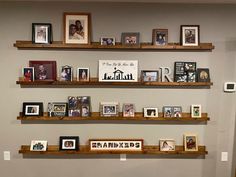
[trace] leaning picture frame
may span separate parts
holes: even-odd
[[[101,102],[100,105],[100,115],[103,117],[115,117],[119,116],[119,103],[117,102]]]
[[[48,111],[49,117],[63,117],[68,116],[68,103],[64,102],[52,102],[48,104]],[[50,110],[49,108],[50,106]]]
[[[89,82],[90,78],[90,75],[89,68],[77,68],[77,81],[84,82]]]
[[[115,37],[101,37],[100,42],[101,40],[101,45],[107,46],[111,46],[115,45]]]
[[[168,43],[168,29],[153,29],[152,39],[153,43],[153,45],[167,45]]]
[[[52,25],[49,23],[32,23],[32,43],[37,44],[48,44],[52,43]]]
[[[125,32],[121,34],[121,39],[122,45],[129,46],[139,46],[140,44],[140,33],[138,32]]]
[[[144,117],[158,117],[159,112],[158,114],[158,108],[144,108]]]
[[[43,116],[43,103],[41,102],[23,102],[23,110],[22,112],[23,116]]]
[[[32,140],[31,143],[30,147],[30,151],[46,151],[47,149],[47,143],[48,145],[47,141],[43,140]]]
[[[71,150],[78,151],[79,149],[79,136],[60,136],[59,139],[59,150],[63,151],[64,150]]]
[[[198,151],[198,136],[195,134],[189,133],[185,133],[184,136],[184,150],[187,151]]]
[[[141,81],[144,82],[158,82],[159,78],[159,71],[157,70],[142,70],[141,73]]]
[[[160,139],[159,141],[160,151],[175,151],[175,141],[172,139]]]
[[[200,43],[200,26],[198,25],[181,25],[181,35],[180,33],[181,44],[184,46],[198,46]]]
[[[23,67],[22,70],[23,81],[30,82],[34,81],[34,67]]]
[[[90,44],[91,36],[91,14],[89,13],[76,13],[64,12],[64,43],[67,44]]]
[[[71,66],[65,65],[66,66],[62,66],[60,72],[60,81],[73,81],[73,68]]]
[[[191,117],[194,118],[201,118],[201,105],[191,105]]]

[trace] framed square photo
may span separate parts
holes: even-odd
[[[59,149],[62,150],[75,150],[75,151],[79,150],[79,136],[60,136],[59,141]]]
[[[121,37],[122,45],[131,46],[139,46],[140,44],[139,37],[140,39],[140,33],[136,32],[130,33],[125,32],[127,33],[122,33]]]
[[[153,45],[167,45],[168,43],[168,29],[153,29],[153,34],[152,38],[153,42]]]
[[[156,70],[142,70],[141,73],[141,81],[144,82],[158,82],[159,78],[159,72]]]
[[[71,66],[65,65],[67,66],[62,66],[61,68],[60,77],[60,81],[73,81],[73,68]]]
[[[34,67],[25,67],[22,69],[23,81],[30,81],[28,82],[34,81]]]
[[[124,103],[123,106],[123,117],[134,117],[135,115],[135,111],[134,104],[130,103]]]
[[[41,102],[23,102],[23,116],[43,116],[43,103]]]
[[[109,116],[107,117],[115,116],[115,117],[119,116],[119,103],[117,102],[101,102],[100,105],[100,115],[103,116]]]
[[[64,42],[67,44],[90,44],[90,38],[91,24],[90,13],[71,13],[65,12],[64,15]]]
[[[113,37],[101,37],[101,45],[102,45],[108,46],[115,45],[115,38]]]
[[[197,71],[197,81],[200,82],[210,82],[210,79],[209,68],[198,68]]]
[[[184,134],[184,150],[187,151],[198,151],[198,138],[196,134]]]
[[[175,151],[175,141],[172,139],[160,139],[159,143],[160,147],[160,151]]]
[[[158,117],[158,108],[144,108],[144,117]]]
[[[77,81],[82,81],[89,82],[90,78],[89,68],[77,68]]]
[[[200,118],[201,116],[201,105],[191,105],[191,117],[194,118]]]
[[[29,61],[29,65],[30,67],[34,67],[35,76],[35,80],[38,81],[55,81],[57,77],[56,66],[56,61],[31,61],[33,60]]]
[[[41,140],[32,140],[31,142],[30,151],[46,151],[47,149],[47,141]]]
[[[52,25],[49,23],[32,23],[32,43],[39,44],[50,44],[52,41]]]
[[[181,44],[184,46],[198,46],[200,43],[200,26],[198,25],[181,25]]]

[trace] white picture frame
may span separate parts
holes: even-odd
[[[47,149],[47,141],[43,140],[32,140],[31,143],[30,147],[30,151],[46,151]]]
[[[175,151],[175,141],[172,139],[160,139],[159,141],[160,151]]]
[[[191,117],[194,118],[201,118],[202,117],[201,113],[202,115],[201,110],[201,105],[195,104],[193,105],[191,105]]]
[[[144,108],[144,117],[158,117],[158,108]]]
[[[185,133],[184,136],[184,150],[187,151],[198,151],[198,138],[197,134],[189,133]]]

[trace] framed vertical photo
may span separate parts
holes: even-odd
[[[164,106],[163,109],[163,117],[173,117],[173,106]]]
[[[160,147],[160,151],[175,151],[175,141],[172,139],[160,139],[159,143]]]
[[[41,102],[23,102],[23,116],[43,116],[43,103]]]
[[[173,117],[180,118],[178,117],[182,117],[182,107],[180,106],[173,106]]]
[[[117,102],[101,102],[100,105],[100,115],[106,117],[110,117],[114,116],[115,117],[119,116],[119,103]]]
[[[141,81],[144,82],[158,82],[159,78],[159,72],[156,70],[142,70],[141,73]]]
[[[201,105],[191,105],[191,117],[194,118],[201,118]]]
[[[91,36],[90,37],[91,25],[91,17],[90,13],[73,13],[65,12],[64,15],[64,43],[69,44],[90,44],[90,40]]]
[[[153,33],[152,37],[153,45],[167,45],[168,43],[168,29],[153,29]]]
[[[75,150],[75,151],[79,150],[79,136],[60,136],[59,141],[59,149],[62,150]]]
[[[132,33],[128,32],[124,32],[126,33],[122,33],[121,38],[122,45],[129,46],[139,46],[140,44],[140,33],[138,32],[130,32]]]
[[[158,117],[158,108],[144,108],[144,117]]]
[[[39,44],[50,44],[52,41],[52,25],[49,23],[32,23],[32,43]]]
[[[115,38],[113,37],[101,37],[101,45],[110,46],[115,45]]]
[[[200,26],[198,25],[181,25],[181,36],[180,34],[181,38],[181,44],[184,46],[198,46],[200,43]]]
[[[28,81],[29,82],[34,81],[34,67],[25,67],[22,69],[23,81]]]
[[[124,103],[123,106],[123,117],[134,117],[135,115],[135,111],[134,104],[130,103]]]
[[[196,134],[184,134],[184,150],[187,151],[198,151],[198,138]]]
[[[73,81],[73,68],[71,66],[65,65],[67,66],[63,66],[61,67],[60,76],[60,81]]]
[[[82,81],[89,82],[90,78],[89,68],[77,68],[77,81]]]
[[[31,142],[30,151],[46,151],[47,149],[47,141],[43,140],[32,140]]]
[[[209,68],[198,68],[197,71],[197,81],[200,82],[210,82],[210,77]]]

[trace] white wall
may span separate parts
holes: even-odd
[[[11,151],[11,161],[5,161],[0,157],[0,176],[9,177],[17,176],[23,177],[56,176],[60,177],[69,176],[73,177],[77,176],[86,177],[95,176],[112,177],[128,177],[132,176],[141,177],[145,176],[152,177],[157,176],[174,177],[204,177],[230,177],[232,160],[235,122],[235,101],[233,94],[226,94],[222,92],[223,81],[235,81],[236,22],[235,24],[236,10],[236,5],[189,5],[113,3],[77,3],[73,2],[35,3],[0,3],[0,20],[1,24],[0,33],[1,38],[0,45],[0,62],[3,75],[1,83],[1,106],[2,118],[0,132],[0,152],[7,150]],[[76,68],[80,66],[89,67],[94,78],[97,74],[98,59],[132,59],[139,60],[140,69],[157,69],[161,66],[173,67],[175,61],[197,61],[197,67],[209,67],[212,80],[214,84],[211,89],[132,89],[105,88],[98,89],[90,88],[86,89],[70,88],[22,88],[14,83],[21,74],[21,68],[28,65],[28,60],[56,60],[58,67],[68,64]],[[211,52],[128,52],[88,51],[24,50],[19,50],[13,47],[13,43],[17,40],[31,40],[31,23],[36,22],[52,23],[54,40],[63,40],[63,31],[62,16],[63,12],[92,12],[92,41],[98,41],[101,36],[114,36],[119,41],[122,32],[141,32],[141,42],[151,41],[152,29],[157,28],[169,28],[169,42],[179,42],[179,25],[188,24],[199,24],[201,31],[201,42],[212,42],[217,48]],[[22,108],[22,102],[29,101],[42,101],[46,104],[51,101],[66,101],[68,96],[75,96],[79,95],[91,95],[93,111],[98,111],[98,105],[100,101],[117,101],[121,103],[130,102],[135,103],[137,111],[141,111],[144,106],[156,106],[160,108],[165,105],[182,105],[184,113],[188,111],[191,104],[201,104],[204,112],[208,112],[211,119],[207,125],[175,125],[143,124],[35,124],[23,124],[15,119]],[[191,159],[153,158],[149,156],[142,158],[130,158],[125,162],[120,162],[117,156],[88,156],[64,157],[24,158],[18,152],[21,144],[29,144],[32,139],[43,139],[48,140],[49,144],[57,144],[60,135],[79,135],[81,144],[86,144],[89,138],[143,138],[148,145],[157,144],[160,138],[174,138],[177,144],[182,144],[182,135],[186,132],[193,132],[199,135],[200,144],[206,145],[209,152],[205,159]],[[229,152],[229,162],[220,162],[220,154],[223,150]]]

